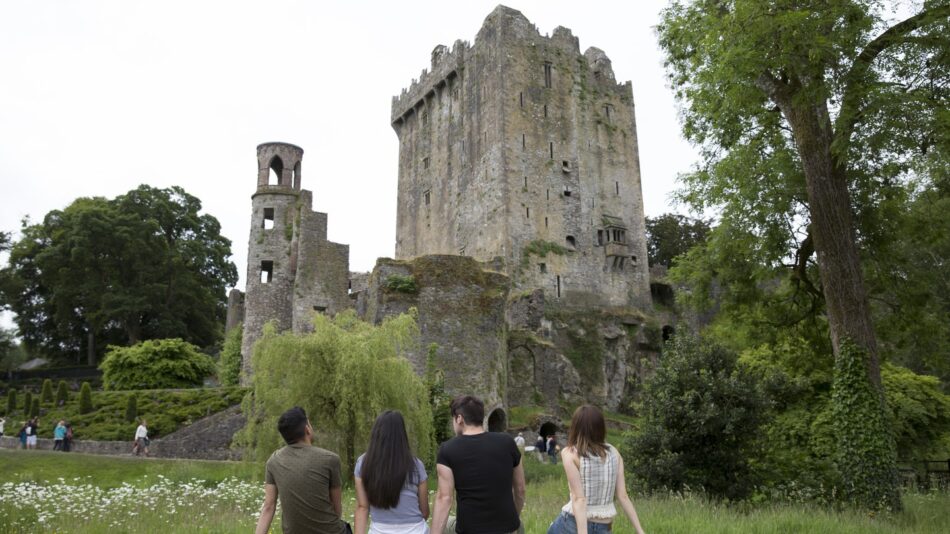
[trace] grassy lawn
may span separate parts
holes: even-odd
[[[0,450],[0,532],[121,532],[204,533],[249,532],[253,527],[262,497],[262,466],[248,463],[121,458],[47,452]],[[950,531],[950,497],[946,494],[904,495],[905,511],[895,516],[876,518],[854,511],[832,511],[801,504],[771,504],[737,507],[713,504],[696,497],[667,496],[634,499],[644,527],[651,533],[739,533],[837,532],[848,533],[942,533]],[[528,534],[543,533],[567,498],[566,484],[560,466],[541,465],[530,459],[526,460],[528,495],[523,519]],[[351,519],[355,501],[349,488],[344,493],[345,516]],[[633,532],[623,516],[614,524],[614,532],[621,534]],[[278,523],[271,532],[280,532]]]

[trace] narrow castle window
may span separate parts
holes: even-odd
[[[545,226],[547,229],[548,225],[548,217],[545,217],[544,222],[545,220]]]
[[[526,218],[530,218],[530,208],[528,207],[526,207]]]
[[[519,94],[520,106],[521,107],[523,108],[524,107],[524,103],[523,92],[520,92]]]
[[[556,294],[557,298],[561,298],[561,278],[558,274],[556,277]]]
[[[569,234],[566,238],[567,245],[571,248],[576,248],[576,240],[574,236],[570,235]]]
[[[569,189],[565,189],[562,196],[569,197],[573,194],[572,193]]]
[[[549,200],[550,198],[550,191],[548,188],[546,191],[546,199]]]
[[[553,142],[550,142],[549,145],[550,158],[553,159]]]
[[[426,206],[430,205],[430,190],[426,190],[423,194],[424,198],[424,203]]]
[[[544,62],[544,81],[546,89],[552,87],[552,62]]]
[[[275,156],[270,160],[268,185],[282,185],[282,181],[283,163],[279,156]]]
[[[610,105],[606,105],[605,104],[604,109],[606,120],[609,124],[611,116],[610,115],[611,107]]]
[[[570,173],[571,168],[570,166],[570,162],[567,160],[563,160],[562,163],[562,171],[566,173]]]
[[[430,159],[429,157],[424,157],[422,161],[423,163],[423,168],[425,169],[429,169]]]
[[[260,281],[263,284],[267,284],[271,282],[273,278],[273,261],[265,260],[261,262]]]
[[[603,246],[604,244],[604,232],[602,229],[598,229],[597,232],[597,245],[599,246]]]
[[[616,195],[619,196],[619,181],[617,181],[616,183],[615,181]]]
[[[526,147],[526,135],[524,134],[522,134],[522,149],[525,149]]]
[[[546,104],[543,107],[543,114],[546,119],[548,116],[548,108]]]
[[[524,178],[524,187],[527,188],[528,184],[528,179],[526,175]]]
[[[540,263],[539,266],[540,273],[545,273],[547,272],[547,268],[545,263]]]
[[[635,256],[631,256],[630,259],[632,264],[636,264],[637,260],[637,257]]]
[[[325,306],[313,306],[313,310],[317,313],[325,313],[327,309],[327,307]]]
[[[262,229],[267,230],[273,229],[274,225],[274,221],[275,213],[274,208],[264,208],[263,211]]]

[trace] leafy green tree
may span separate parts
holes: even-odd
[[[93,411],[92,392],[90,384],[87,382],[83,382],[80,389],[79,402],[79,410],[80,415],[89,413]]]
[[[791,267],[799,284],[825,312],[835,358],[861,357],[873,392],[882,399],[879,355],[860,258],[860,243],[877,239],[880,207],[907,176],[945,169],[950,155],[945,111],[948,107],[946,58],[949,5],[945,0],[924,2],[915,14],[897,24],[887,18],[881,2],[854,0],[829,3],[810,0],[800,2],[699,0],[692,2],[673,2],[664,12],[659,27],[660,45],[666,51],[668,72],[684,107],[686,137],[701,146],[704,160],[699,170],[686,177],[686,200],[698,208],[716,206],[722,214],[722,235],[735,231],[742,247],[761,258],[760,265],[780,263],[794,255]],[[893,446],[884,458],[874,456],[888,447],[851,451],[866,456],[859,464],[880,470],[879,485],[865,486],[866,494],[852,496],[866,506],[900,508],[897,486],[883,481],[896,480]],[[865,433],[887,439],[887,428],[866,426]],[[857,387],[852,395],[861,396],[864,388],[847,379],[839,384]],[[861,423],[854,421],[836,421],[843,428]],[[851,340],[858,350],[841,350]],[[883,416],[869,419],[864,424],[884,421]]]
[[[129,347],[110,347],[101,365],[104,389],[115,390],[177,388],[197,387],[202,385],[204,379],[214,373],[215,367],[213,360],[208,356],[200,352],[197,347],[180,339],[162,339],[145,341]]]
[[[6,412],[7,415],[12,415],[16,411],[17,407],[17,399],[16,390],[12,387],[8,389]]]
[[[676,214],[669,213],[654,217],[645,218],[647,240],[647,246],[649,265],[660,265],[671,267],[675,264],[676,258],[686,253],[693,247],[703,242],[710,230],[709,222]]]
[[[643,421],[640,430],[628,437],[630,450],[628,468],[651,491],[666,489],[680,491],[686,488],[703,489],[712,497],[734,499],[745,498],[754,486],[750,463],[758,430],[763,421],[765,400],[753,376],[737,365],[737,354],[722,347],[685,335],[678,335],[667,343],[654,376],[647,380],[644,388]]]
[[[52,380],[47,378],[44,381],[42,385],[40,398],[43,403],[53,403],[53,395]]]
[[[306,410],[320,438],[321,445],[340,452],[344,465],[351,470],[357,457],[367,443],[372,425],[381,410],[394,409],[403,412],[414,453],[425,462],[431,463],[434,452],[432,414],[425,384],[413,371],[405,355],[418,349],[418,327],[413,315],[406,314],[386,319],[379,327],[360,321],[351,310],[330,318],[320,315],[315,316],[314,332],[302,335],[289,333],[278,334],[271,323],[255,346],[252,358],[252,392],[246,399],[243,407],[248,422],[239,440],[248,450],[248,457],[263,460],[284,443],[277,432],[276,422],[281,413],[293,406],[301,406]]]
[[[241,347],[243,332],[243,325],[238,325],[226,333],[224,343],[220,353],[217,365],[217,373],[220,384],[224,386],[230,386],[239,385],[242,361]]]
[[[125,415],[125,421],[130,422],[135,421],[138,415],[137,406],[137,397],[134,395],[129,395],[126,408]]]
[[[58,384],[55,401],[55,406],[63,406],[68,400],[68,388],[67,383],[62,379]]]
[[[226,312],[226,287],[237,282],[237,269],[229,260],[231,243],[220,234],[220,225],[214,217],[200,214],[201,202],[178,187],[158,189],[144,185],[112,200],[101,198],[79,198],[63,210],[50,211],[39,225],[24,221],[21,239],[12,246],[8,266],[0,275],[0,291],[14,313],[25,344],[52,356],[79,355],[83,346],[90,365],[95,363],[107,344],[131,345],[145,339],[179,337],[203,347],[217,343]]]
[[[40,413],[41,405],[41,401],[39,397],[32,399],[32,403],[29,412],[29,417],[31,418],[38,417]]]
[[[0,328],[0,371],[6,372],[8,380],[12,380],[12,374],[15,369],[26,360],[26,356],[23,350],[16,341],[15,336],[15,331],[10,329]]]

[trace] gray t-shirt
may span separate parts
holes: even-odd
[[[427,480],[427,475],[423,463],[415,457],[416,475],[408,478],[400,494],[399,502],[395,508],[389,509],[381,509],[370,505],[370,513],[372,521],[382,524],[416,524],[424,520],[419,506],[418,491],[418,485]],[[355,477],[361,478],[361,469],[365,454],[358,458],[354,472]]]

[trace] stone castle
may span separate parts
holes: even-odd
[[[392,101],[391,123],[399,139],[396,259],[380,259],[372,273],[352,273],[348,267],[348,246],[327,241],[327,214],[312,211],[312,193],[301,188],[302,148],[282,142],[259,145],[257,189],[253,196],[245,295],[234,289],[229,298],[228,329],[242,322],[244,369],[249,372],[250,353],[267,321],[300,333],[310,328],[312,315],[354,309],[362,319],[378,323],[388,316],[417,308],[423,348],[434,344],[449,394],[473,393],[486,400],[489,429],[504,429],[508,405],[535,404],[558,410],[580,402],[592,402],[613,410],[623,409],[637,396],[639,379],[655,362],[661,330],[653,315],[647,260],[632,84],[617,84],[607,55],[594,47],[581,54],[577,37],[561,26],[545,37],[520,12],[500,5],[487,17],[473,44],[457,40],[451,49],[441,44],[433,50],[430,68]],[[408,355],[418,372],[425,368],[426,353]]]

